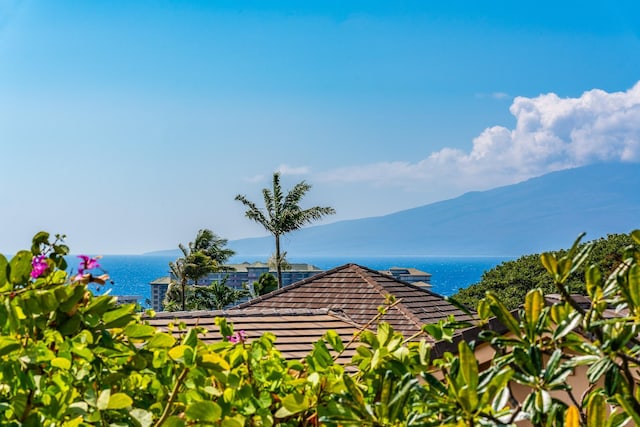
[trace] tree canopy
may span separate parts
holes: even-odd
[[[169,263],[172,281],[163,304],[166,310],[173,311],[178,309],[187,310],[187,287],[191,285],[198,286],[200,280],[209,274],[224,268],[224,264],[236,252],[226,247],[228,241],[218,236],[212,231],[208,229],[200,229],[197,234],[195,239],[186,246],[179,244],[179,248],[184,255],[173,262]],[[197,293],[191,292],[192,297]],[[179,285],[180,292],[177,291]]]
[[[528,291],[538,288],[542,289],[545,293],[552,293],[556,291],[553,279],[540,262],[540,254],[524,255],[515,260],[505,262],[483,273],[480,282],[458,291],[453,297],[457,301],[470,307],[476,307],[478,302],[485,297],[487,291],[491,291],[500,298],[507,308],[514,309],[520,305]],[[611,234],[604,238],[600,238],[582,245],[591,245],[592,249],[587,262],[598,266],[608,276],[621,261],[626,248],[634,242],[630,234]],[[586,295],[586,286],[584,276],[576,272],[567,278],[565,285],[571,293]],[[557,250],[556,255],[561,256],[566,254],[568,250]]]
[[[263,189],[264,208],[262,209],[243,195],[236,195],[235,200],[239,201],[247,208],[245,216],[263,226],[275,239],[275,261],[277,272],[278,287],[282,287],[282,268],[284,261],[281,251],[280,237],[285,234],[301,228],[306,225],[318,220],[327,215],[335,214],[335,210],[330,207],[315,206],[305,209],[301,208],[300,203],[312,186],[304,181],[297,183],[285,196],[280,183],[280,175],[277,171],[273,176],[272,187]]]

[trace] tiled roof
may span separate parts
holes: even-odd
[[[378,307],[385,305],[386,295],[392,295],[401,301],[387,312],[382,319],[387,322],[396,330],[408,337],[419,331],[422,325],[436,322],[454,314],[458,320],[470,319],[465,313],[447,301],[441,296],[423,288],[409,284],[377,271],[354,264],[346,264],[293,284],[232,308],[229,313],[251,308],[258,309],[274,309],[278,310],[303,308],[310,309],[329,309],[343,314],[358,325],[365,325],[378,314]]]
[[[313,343],[317,342],[327,330],[334,330],[339,334],[345,344],[349,342],[358,328],[354,323],[343,317],[326,309],[247,309],[230,311],[203,311],[163,312],[157,313],[154,318],[146,319],[150,324],[164,331],[169,331],[169,323],[185,323],[187,327],[201,326],[208,331],[201,339],[209,343],[222,340],[218,327],[215,324],[215,317],[225,317],[228,322],[232,323],[235,331],[245,330],[249,340],[270,332],[276,336],[276,347],[286,359],[300,359],[306,356],[313,348]],[[356,345],[353,345],[339,357],[338,362],[342,364],[348,363],[355,352]],[[175,328],[172,333],[179,335],[186,333]]]
[[[160,277],[150,282],[150,285],[167,285],[171,283],[171,278],[168,276],[163,276],[165,277]]]
[[[383,270],[379,272],[391,275],[397,274],[401,274],[421,276],[432,276],[431,273],[426,272],[419,270],[415,268],[396,267],[392,267],[387,270]]]

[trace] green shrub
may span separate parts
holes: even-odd
[[[180,339],[149,326],[132,305],[117,306],[112,296],[93,296],[87,287],[90,282],[102,282],[108,278],[91,274],[98,261],[84,256],[77,274],[72,277],[65,271],[68,248],[45,233],[36,234],[31,250],[18,252],[10,261],[0,255],[0,424],[11,426],[159,426],[216,425],[225,426],[318,425],[341,426],[450,426],[509,425],[526,418],[535,425],[598,426],[620,426],[630,420],[640,425],[640,394],[637,373],[640,362],[640,253],[635,245],[627,248],[612,274],[604,276],[596,265],[585,268],[586,290],[593,303],[585,309],[569,298],[566,280],[581,270],[594,245],[574,246],[563,255],[543,254],[540,259],[563,299],[549,306],[540,288],[528,292],[516,317],[495,294],[490,293],[478,303],[478,338],[471,342],[459,341],[456,352],[435,357],[431,342],[406,339],[381,322],[375,331],[361,330],[356,337],[359,341],[351,366],[344,367],[333,361],[350,343],[344,344],[336,333],[329,330],[303,361],[286,361],[274,347],[276,338],[270,333],[248,342],[242,331],[236,331],[222,318],[216,319],[222,335],[221,342],[206,344],[198,338],[203,329],[185,330]],[[572,390],[566,379],[584,365],[591,386],[586,390]],[[450,339],[455,327],[469,326],[453,321],[425,326],[425,331]],[[481,345],[492,345],[496,355],[482,366],[473,351]],[[487,327],[494,317],[508,330],[505,335]],[[515,387],[525,390],[521,402],[515,401]],[[636,244],[640,244],[640,230],[631,234]]]

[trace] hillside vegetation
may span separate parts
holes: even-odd
[[[457,301],[470,307],[476,307],[479,301],[490,291],[497,295],[509,309],[514,309],[521,305],[527,292],[533,289],[540,288],[545,293],[558,293],[552,278],[540,261],[541,254],[524,255],[516,260],[504,262],[483,274],[480,282],[459,291],[452,297]],[[587,260],[587,264],[597,264],[606,278],[621,261],[625,248],[633,243],[632,237],[628,234],[611,234],[606,237],[592,241],[593,248]],[[564,284],[572,294],[586,294],[584,272],[573,272]],[[560,250],[555,253],[560,257],[566,255],[567,250]],[[582,247],[588,243],[583,243]]]

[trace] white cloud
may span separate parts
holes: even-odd
[[[250,177],[246,177],[243,179],[247,182],[251,183],[255,183],[263,181],[265,177],[263,176],[265,175],[258,174]]]
[[[624,92],[609,93],[598,89],[591,90],[576,98],[561,98],[552,93],[532,98],[516,97],[509,109],[516,119],[515,129],[498,126],[487,128],[474,139],[471,151],[467,152],[458,149],[444,148],[417,162],[386,162],[343,168],[327,172],[319,176],[319,180],[337,182],[368,182],[375,186],[386,187],[400,187],[410,190],[423,189],[427,186],[445,186],[452,193],[477,189],[484,189],[516,182],[553,171],[599,162],[612,161],[640,162],[640,81],[634,87]]]
[[[495,99],[497,100],[501,100],[509,98],[510,97],[509,93],[497,91],[499,92],[485,93],[477,93],[475,96],[480,99],[489,98]]]
[[[276,171],[283,175],[305,175],[310,173],[310,168],[306,166],[293,167],[285,164],[281,164]]]

